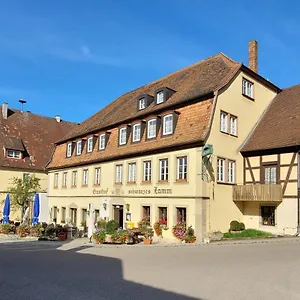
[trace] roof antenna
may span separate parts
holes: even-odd
[[[27,101],[23,99],[19,99],[19,103],[21,103],[21,110],[23,113],[23,106],[26,102]]]

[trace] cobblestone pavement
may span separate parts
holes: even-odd
[[[300,299],[300,238],[292,239],[275,239],[269,240],[215,243],[207,245],[188,245],[163,247],[153,246],[125,246],[121,247],[107,246],[93,246],[86,240],[78,240],[70,243],[46,242],[9,243],[0,245],[0,299],[5,300],[82,299],[183,299],[240,300],[246,299],[281,300],[289,300]]]

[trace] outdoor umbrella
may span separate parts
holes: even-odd
[[[39,221],[39,217],[38,219],[40,212],[40,207],[39,194],[36,194],[35,196],[33,208],[33,215],[32,224],[37,224]]]
[[[9,194],[7,194],[4,205],[3,214],[3,224],[8,224],[9,222],[10,206],[10,199]]]

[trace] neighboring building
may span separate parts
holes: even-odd
[[[299,228],[300,214],[299,198],[300,178],[300,162],[299,158],[300,142],[300,85],[285,89],[277,95],[266,110],[261,119],[241,149],[244,159],[244,184],[234,187],[234,200],[238,203],[242,203],[241,208],[246,226],[252,228],[256,228],[275,233],[284,234],[295,234]]]
[[[257,69],[257,42],[252,40],[249,44],[249,64],[252,69],[232,60],[222,53],[213,56],[125,94],[84,122],[58,142],[52,159],[48,167],[50,180],[49,191],[49,202],[52,207],[52,217],[59,222],[69,219],[78,225],[87,219],[89,203],[94,203],[97,216],[118,220],[121,226],[126,226],[128,221],[136,223],[144,216],[150,216],[152,224],[161,217],[167,220],[169,229],[163,234],[167,239],[172,237],[171,228],[177,221],[184,220],[195,229],[198,240],[206,238],[210,232],[228,230],[230,221],[234,219],[243,220],[242,208],[232,200],[232,186],[238,183],[243,183],[243,158],[238,150],[267,106],[280,89],[256,73]]]
[[[46,190],[48,185],[47,178],[47,172],[45,167],[50,160],[54,150],[54,142],[60,139],[78,124],[68,122],[61,120],[59,116],[52,118],[42,116],[27,112],[14,109],[9,109],[7,103],[3,103],[1,108],[0,117],[0,145],[1,149],[0,154],[0,200],[3,200],[13,177],[26,178],[24,177],[34,175],[40,178],[40,183],[42,190]],[[2,214],[2,210],[0,210],[0,217]]]

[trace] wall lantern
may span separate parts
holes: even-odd
[[[127,203],[126,206],[126,210],[129,211],[130,209],[130,204]]]
[[[107,204],[105,203],[103,203],[103,207],[105,211],[107,208]]]

